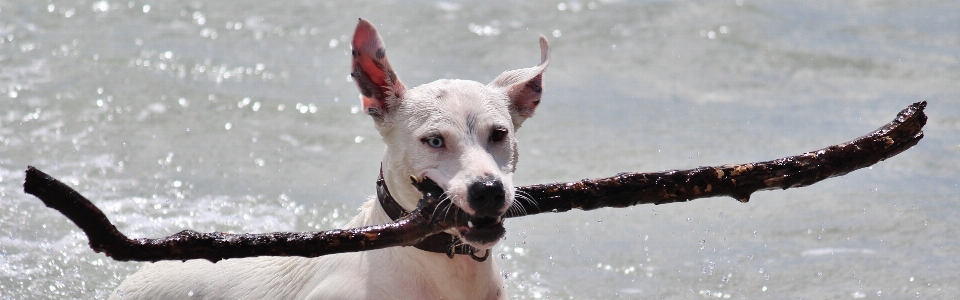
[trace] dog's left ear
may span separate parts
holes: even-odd
[[[389,111],[391,107],[397,104],[402,99],[406,89],[393,70],[386,56],[384,43],[374,26],[368,21],[361,18],[355,30],[352,42],[352,67],[351,76],[357,84],[361,94],[363,111],[375,119],[379,123]]]
[[[550,47],[546,38],[542,34],[539,39],[541,54],[541,61],[536,67],[507,71],[501,74],[492,82],[487,86],[502,90],[508,97],[512,120],[515,129],[518,129],[525,120],[533,115],[540,102],[543,90],[542,74],[549,63],[549,55]]]

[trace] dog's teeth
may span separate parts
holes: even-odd
[[[472,222],[473,221],[468,221],[467,225],[468,225],[469,228],[473,228],[474,226]]]

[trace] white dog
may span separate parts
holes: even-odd
[[[527,118],[532,116],[540,101],[542,90],[542,74],[548,63],[549,45],[544,37],[540,36],[541,62],[535,67],[504,72],[488,85],[472,81],[442,79],[408,90],[398,78],[387,59],[383,42],[372,24],[361,18],[353,36],[352,76],[360,88],[363,111],[371,116],[387,147],[383,159],[377,199],[363,203],[359,214],[346,226],[355,227],[388,223],[414,208],[422,194],[410,184],[410,175],[429,178],[445,190],[445,209],[457,209],[470,220],[468,224],[431,237],[414,247],[400,247],[311,258],[291,257],[263,257],[225,260],[214,264],[204,260],[161,262],[149,264],[123,282],[112,295],[111,299],[178,299],[191,298],[214,299],[507,299],[503,283],[489,251],[505,234],[501,217],[514,203],[513,175],[518,157],[515,132]]]

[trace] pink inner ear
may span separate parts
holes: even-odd
[[[488,85],[501,90],[505,92],[509,98],[512,111],[511,113],[515,127],[518,129],[524,120],[532,116],[539,105],[543,90],[543,86],[542,75],[545,69],[549,64],[549,44],[545,37],[541,35],[539,39],[541,54],[541,61],[537,66],[529,68],[507,71],[501,74],[492,82]]]
[[[360,96],[364,113],[371,113],[371,109],[375,111],[381,109],[380,103],[375,100],[372,99],[361,95],[362,96]]]
[[[386,78],[388,76],[383,68],[385,67],[382,61],[378,64],[375,60],[381,60],[384,58],[377,57],[377,52],[383,50],[383,43],[376,30],[370,23],[365,20],[361,20],[357,27],[353,38],[352,45],[356,54],[354,58],[355,62],[359,64],[363,72],[367,74],[374,83],[381,87],[387,85]]]
[[[357,29],[353,34],[353,47],[354,55],[353,60],[374,84],[381,88],[387,85],[386,79],[387,75],[385,71],[383,62],[377,62],[376,59],[383,59],[376,56],[378,51],[383,48],[383,43],[381,40],[376,28],[366,20],[361,19],[359,24],[357,24]]]
[[[384,44],[373,24],[361,18],[355,30],[352,42],[353,49],[352,68],[352,75],[362,95],[362,103],[364,107],[364,112],[378,118],[388,112],[387,99],[391,97],[398,99],[402,98],[405,88],[392,69],[386,56]]]

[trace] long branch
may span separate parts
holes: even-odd
[[[762,162],[665,171],[653,173],[623,173],[608,178],[583,180],[578,182],[531,185],[518,188],[518,194],[528,196],[537,201],[526,201],[517,199],[526,215],[548,212],[562,212],[574,209],[589,210],[605,207],[625,207],[643,204],[664,204],[718,196],[729,196],[746,203],[752,193],[762,190],[784,189],[807,186],[831,177],[841,176],[861,168],[867,167],[894,156],[916,145],[924,137],[922,129],[928,119],[923,111],[927,103],[923,101],[911,105],[901,111],[893,121],[868,134],[851,141],[798,155]],[[509,215],[506,217],[516,217],[521,215]]]
[[[437,185],[428,179],[413,184],[424,194],[416,210],[394,223],[349,229],[312,232],[281,232],[257,234],[201,233],[190,230],[185,230],[167,237],[155,239],[140,238],[130,239],[120,232],[94,204],[65,184],[31,166],[27,168],[24,191],[39,198],[48,206],[59,211],[76,224],[88,237],[90,247],[96,252],[101,252],[119,261],[146,261],[204,259],[214,262],[224,259],[260,256],[292,256],[315,257],[329,254],[370,250],[398,246],[410,246],[429,236],[456,225],[451,222],[422,213],[435,211],[442,191]]]
[[[511,211],[506,217],[516,217],[544,212],[562,212],[574,209],[590,210],[603,207],[625,207],[642,204],[663,204],[717,196],[730,196],[745,203],[755,191],[807,186],[828,178],[840,176],[897,155],[915,145],[923,136],[922,129],[927,119],[924,110],[927,102],[917,102],[902,110],[893,121],[866,135],[849,142],[794,156],[763,162],[648,173],[624,173],[608,178],[518,187],[516,204],[524,209]],[[261,256],[292,256],[315,257],[330,254],[361,251],[397,246],[410,246],[429,236],[454,226],[463,226],[447,218],[426,213],[435,211],[442,191],[428,179],[413,183],[424,195],[417,209],[408,216],[394,223],[350,229],[295,233],[285,232],[257,234],[200,233],[188,230],[160,239],[130,239],[121,233],[95,205],[67,185],[32,167],[27,167],[24,191],[39,198],[48,206],[61,212],[87,234],[91,248],[120,261],[144,261],[205,259],[215,262],[222,259]]]

